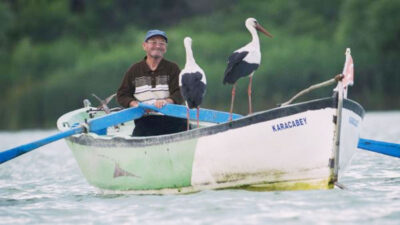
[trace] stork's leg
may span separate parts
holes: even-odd
[[[248,100],[249,110],[249,114],[252,114],[252,100],[251,96],[252,94],[252,82],[253,74],[255,73],[252,73],[249,77],[248,93]]]
[[[187,107],[187,129],[188,131],[190,127],[189,120],[190,120],[189,107]]]
[[[197,108],[197,116],[196,114],[197,118],[197,128],[199,128],[199,105]]]
[[[234,83],[232,88],[232,92],[231,103],[230,112],[229,121],[232,121],[232,115],[234,103],[235,93],[235,89],[236,83]]]

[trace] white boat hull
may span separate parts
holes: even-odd
[[[337,112],[335,99],[328,98],[279,108],[253,114],[235,121],[174,134],[141,138],[128,136],[133,128],[131,123],[125,124],[118,133],[110,127],[107,135],[82,134],[71,137],[67,141],[73,152],[84,175],[91,184],[102,189],[118,191],[132,191],[138,193],[177,193],[198,191],[206,189],[237,188],[260,190],[331,189],[338,175],[334,172],[334,161],[339,160],[339,176],[349,164],[357,146],[364,111],[361,106],[354,102],[346,100],[342,112],[339,159],[334,160],[336,124],[335,117]],[[86,117],[82,111],[68,114],[59,119],[58,125],[61,130],[66,128],[61,125],[69,121],[75,121]]]

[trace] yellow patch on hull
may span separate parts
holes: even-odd
[[[329,179],[324,179],[326,180],[319,180],[293,181],[273,182],[260,184],[248,185],[232,188],[227,188],[230,189],[241,189],[251,191],[278,191],[299,190],[322,190],[331,189],[335,186],[330,182],[329,183]]]

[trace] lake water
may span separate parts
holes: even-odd
[[[0,165],[0,224],[380,224],[400,224],[400,159],[375,153],[359,150],[341,182],[347,189],[339,189],[315,191],[294,191],[254,192],[239,190],[207,191],[184,195],[168,195],[160,196],[150,195],[104,194],[88,184],[82,175],[74,158],[64,141],[58,141]],[[400,143],[400,112],[367,113],[361,137],[369,139]],[[55,133],[57,130],[45,131],[30,131],[18,132],[0,132],[0,149],[2,150],[42,138]]]

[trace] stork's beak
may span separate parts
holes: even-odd
[[[259,24],[257,23],[255,28],[259,31],[263,33],[267,36],[271,38],[273,37],[268,31]]]

